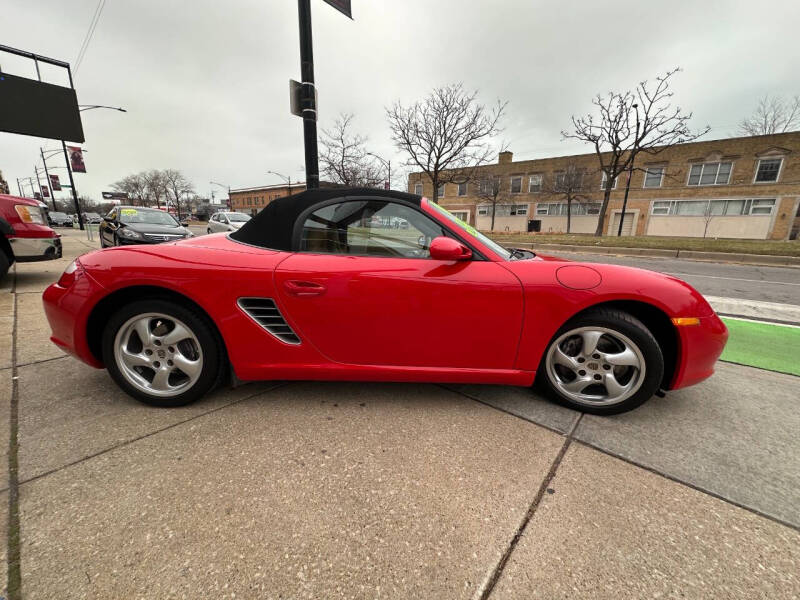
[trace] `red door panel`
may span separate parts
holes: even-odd
[[[435,260],[338,255],[294,254],[281,263],[274,275],[281,304],[296,327],[304,343],[310,342],[331,360],[349,364],[501,369],[513,369],[521,327],[523,308],[522,288],[517,278],[496,263],[485,261],[444,262]]]

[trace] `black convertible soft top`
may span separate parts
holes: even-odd
[[[292,250],[292,237],[296,221],[301,214],[313,206],[335,199],[357,198],[362,199],[366,197],[380,199],[386,198],[397,199],[420,206],[421,196],[396,191],[368,188],[352,188],[338,187],[309,190],[274,200],[238,230],[230,234],[231,238],[240,242],[261,247],[279,250]]]

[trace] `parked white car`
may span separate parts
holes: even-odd
[[[225,232],[236,231],[252,218],[244,213],[227,211],[214,213],[209,220],[207,228],[207,233]]]

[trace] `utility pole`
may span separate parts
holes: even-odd
[[[628,198],[631,180],[635,157],[635,154],[629,165],[626,185],[621,216],[617,235],[621,238]],[[638,111],[638,104],[634,104],[632,105],[636,112],[636,133],[633,150],[636,151],[638,147],[640,126]]]
[[[306,189],[315,189],[319,187],[319,172],[318,163],[316,95],[314,77],[312,29],[310,0],[298,0],[299,30],[301,63],[302,107],[303,122],[306,178]]]
[[[20,181],[18,177],[16,180],[17,182],[19,195],[20,197],[24,197],[20,183]]]
[[[70,161],[65,142],[62,140],[61,142],[70,182],[74,204],[80,230],[84,230],[85,229],[81,210],[75,185]]]
[[[42,203],[43,201],[46,205],[46,203],[44,199],[44,196],[41,184],[39,179],[38,172],[36,165],[34,165],[34,170],[36,177],[36,181],[39,188]]]
[[[45,172],[47,181],[50,188],[51,197],[54,211],[57,210],[55,196],[53,188],[52,180],[50,178],[42,148],[40,146],[40,152],[43,162]]]

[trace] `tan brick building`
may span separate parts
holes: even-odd
[[[306,187],[304,182],[291,183],[291,186],[284,184],[246,188],[234,189],[230,189],[231,206],[231,210],[248,214],[254,215],[262,209],[273,200],[280,197],[286,196],[304,191]]]
[[[785,240],[796,236],[800,225],[800,132],[713,140],[676,145],[655,155],[640,153],[632,178],[623,228],[623,235],[679,236]],[[581,173],[581,202],[572,204],[570,232],[575,233],[594,233],[597,224],[604,183],[597,156],[588,154],[513,162],[512,152],[502,152],[497,163],[479,168],[479,178],[499,177],[501,193],[495,216],[495,231],[536,231],[556,233],[566,232],[566,202],[556,183],[569,168]],[[439,203],[464,220],[487,232],[491,226],[491,206],[479,193],[479,184],[475,181],[461,184],[447,183],[440,192]],[[614,186],[603,226],[604,235],[616,235],[620,221],[627,174],[622,174]],[[432,197],[432,184],[424,173],[412,173],[409,177],[409,191]]]

